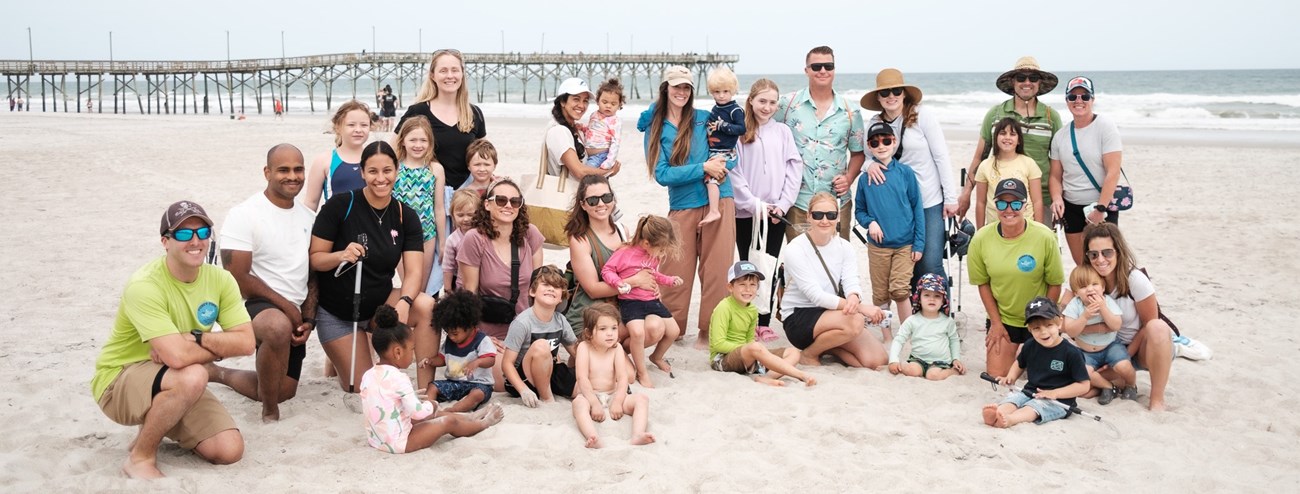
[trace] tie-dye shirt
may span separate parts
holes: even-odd
[[[435,406],[429,402],[420,400],[414,390],[409,376],[395,367],[378,363],[364,374],[360,387],[360,392],[366,424],[368,443],[374,448],[391,453],[405,453],[407,440],[414,421],[424,420],[435,412]]]
[[[807,211],[812,195],[824,191],[834,193],[832,183],[835,177],[847,173],[850,152],[863,152],[863,122],[859,113],[839,93],[833,93],[832,106],[821,119],[817,117],[814,103],[807,88],[781,97],[774,119],[785,124],[791,129],[797,147],[805,165],[801,186],[794,206]],[[841,205],[850,199],[850,193],[839,195]],[[856,177],[849,177],[850,183]]]

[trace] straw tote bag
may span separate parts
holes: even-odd
[[[569,241],[564,229],[572,202],[572,196],[577,189],[578,183],[570,177],[567,168],[561,165],[560,176],[547,175],[547,145],[543,143],[537,175],[527,174],[522,175],[523,194],[529,217],[530,223],[538,228],[547,244],[564,248],[568,247]]]

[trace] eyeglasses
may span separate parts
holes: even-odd
[[[607,204],[612,203],[615,199],[614,195],[611,191],[602,195],[597,196],[593,196],[587,197],[583,199],[585,203],[589,206],[593,207],[597,206],[601,201]]]
[[[519,196],[510,197],[501,195],[494,195],[486,199],[492,201],[499,207],[506,207],[508,205],[513,208],[520,208],[523,204],[523,198]]]
[[[1022,74],[1024,73],[1015,75],[1015,81],[1020,83],[1029,82],[1035,83],[1039,83],[1042,77],[1038,74]]]
[[[823,63],[813,63],[809,64],[809,68],[814,72],[823,71],[835,71],[835,62],[825,62]]]
[[[1091,94],[1066,94],[1066,102],[1073,102],[1080,98],[1085,102],[1091,101],[1093,97]]]
[[[879,91],[877,96],[882,98],[892,96],[900,96],[905,92],[903,88],[899,87],[894,88],[884,89]]]
[[[813,220],[837,220],[839,215],[838,211],[811,211],[809,214]]]
[[[1004,200],[995,200],[995,206],[997,210],[1005,210],[1009,207],[1014,211],[1020,211],[1024,207],[1025,203],[1023,200],[1006,201]]]
[[[894,137],[884,137],[876,139],[878,138],[869,139],[868,142],[869,147],[873,149],[882,146],[891,146],[894,142]]]
[[[1088,251],[1084,253],[1089,261],[1096,260],[1098,256],[1105,257],[1106,259],[1110,259],[1114,258],[1116,251],[1113,249],[1103,249],[1099,251]]]
[[[196,234],[200,240],[208,240],[211,236],[211,227],[201,227],[196,229],[176,229],[171,232],[170,237],[179,242],[187,242],[193,239]]]

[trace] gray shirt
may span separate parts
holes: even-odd
[[[1070,203],[1078,205],[1086,205],[1093,202],[1099,202],[1100,192],[1084,172],[1074,155],[1070,132],[1071,123],[1056,133],[1052,140],[1049,155],[1050,159],[1061,161],[1062,167],[1063,199]],[[1075,129],[1075,136],[1081,157],[1099,186],[1104,184],[1106,173],[1102,160],[1102,155],[1113,152],[1122,151],[1122,144],[1118,130],[1114,123],[1098,113],[1092,123],[1082,128]]]
[[[557,356],[560,347],[576,344],[577,339],[567,319],[560,314],[555,313],[550,321],[542,321],[535,314],[533,306],[518,314],[510,325],[507,336],[504,342],[505,347],[518,353],[515,363],[516,367],[522,365],[525,354],[534,342],[541,340],[549,340],[552,357]]]

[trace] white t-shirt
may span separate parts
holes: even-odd
[[[270,288],[296,305],[301,305],[307,295],[307,284],[310,271],[308,252],[315,215],[303,204],[295,202],[292,209],[283,209],[270,202],[263,192],[259,192],[232,208],[227,216],[220,240],[220,248],[225,249],[252,252],[252,274],[262,280]]]
[[[836,293],[836,286],[827,274],[827,269],[842,284],[845,296],[862,293],[855,250],[849,242],[837,236],[832,237],[828,245],[816,247],[827,265],[822,265],[807,235],[800,235],[789,242],[783,253],[787,286],[781,305],[783,317],[788,317],[794,309],[819,307],[827,309],[836,309],[840,298]]]
[[[1128,281],[1130,296],[1122,297],[1112,290],[1110,294],[1120,306],[1122,323],[1119,333],[1119,338],[1122,343],[1129,344],[1140,329],[1140,320],[1136,308],[1136,303],[1154,295],[1155,287],[1147,276],[1137,269],[1133,269],[1129,274]]]
[[[561,158],[567,150],[575,150],[573,134],[567,128],[552,121],[545,134],[545,142],[547,154],[547,175],[559,176],[563,166]],[[585,157],[579,156],[579,161]]]
[[[1093,184],[1078,163],[1074,155],[1070,134],[1070,123],[1053,137],[1049,154],[1050,159],[1060,161],[1062,165],[1063,197],[1067,202],[1078,205],[1086,205],[1093,202],[1099,202],[1100,191]],[[1079,152],[1098,185],[1103,185],[1106,173],[1102,160],[1102,155],[1123,150],[1119,132],[1114,123],[1099,113],[1092,123],[1081,129],[1074,129]]]

